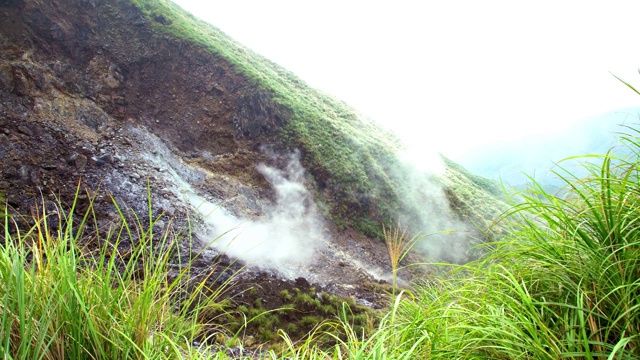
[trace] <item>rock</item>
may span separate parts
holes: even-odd
[[[158,232],[161,232],[165,227],[165,222],[163,220],[159,220],[155,222],[154,227]]]
[[[171,25],[172,23],[172,22],[162,15],[154,15],[154,21],[155,21],[163,25]]]
[[[220,274],[216,280],[219,284],[223,284],[228,281],[231,277],[231,274],[226,271]]]
[[[96,165],[101,166],[106,164],[110,164],[113,162],[113,158],[112,155],[107,153],[98,157],[95,159]]]
[[[100,109],[94,106],[88,106],[80,109],[77,114],[76,119],[79,124],[85,125],[97,132],[106,130],[108,121],[108,116]]]
[[[27,180],[29,177],[29,169],[25,166],[21,166],[18,171],[17,174],[16,178],[18,179]]]
[[[22,125],[21,124],[18,128],[18,132],[27,136],[33,136],[33,132],[32,131],[29,127]]]
[[[1,147],[5,147],[11,144],[11,142],[8,137],[4,134],[0,134],[0,145]]]
[[[261,135],[272,135],[278,127],[282,125],[282,116],[279,109],[271,99],[269,95],[262,93],[254,93],[243,97],[238,100],[238,109],[234,117],[234,123],[238,132],[237,137],[246,137],[251,139],[255,139]]]
[[[373,303],[367,300],[362,298],[358,298],[357,300],[356,298],[356,304],[367,307],[377,309],[375,308],[380,308],[380,306],[376,305]]]
[[[304,278],[303,277],[299,277],[295,279],[295,282],[296,286],[303,288],[309,288],[310,286],[309,282]]]
[[[86,156],[82,154],[75,152],[67,159],[67,164],[75,167],[76,169],[81,170],[86,166],[88,160]]]
[[[13,92],[14,90],[14,77],[12,73],[11,68],[8,66],[4,67],[0,67],[0,89],[2,89],[9,92]]]
[[[79,170],[83,170],[86,165],[88,160],[86,156],[79,153],[74,162],[75,167]]]
[[[30,94],[32,90],[33,86],[32,82],[28,75],[22,69],[15,67],[13,70],[13,75],[14,91],[17,95],[22,96],[26,96]]]
[[[6,167],[3,172],[3,177],[7,179],[13,179],[18,177],[18,171],[15,167],[12,166]]]
[[[30,185],[34,186],[38,186],[40,182],[40,176],[39,172],[35,169],[33,169],[29,172],[29,176],[28,178]]]

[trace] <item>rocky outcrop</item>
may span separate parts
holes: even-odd
[[[235,72],[228,62],[191,44],[154,31],[139,9],[127,1],[55,1],[13,1],[0,3],[0,21],[4,40],[0,44],[0,120],[4,134],[0,141],[2,181],[0,187],[6,192],[9,203],[18,208],[28,206],[39,194],[57,193],[66,188],[73,195],[75,183],[81,178],[86,186],[97,187],[110,174],[120,173],[131,182],[149,176],[131,164],[128,152],[136,147],[129,133],[133,128],[142,128],[161,139],[184,160],[212,173],[265,189],[267,184],[255,170],[255,163],[268,160],[259,150],[261,145],[273,143],[277,127],[285,121],[285,116],[266,94],[254,91],[254,86]],[[157,23],[168,25],[166,20],[158,16]],[[104,189],[115,193],[118,189]]]
[[[234,123],[237,129],[237,137],[252,139],[268,137],[272,137],[277,134],[278,129],[282,127],[284,120],[283,111],[279,111],[274,105],[273,101],[263,92],[255,92],[244,96],[239,99],[237,105],[237,111],[234,117]]]

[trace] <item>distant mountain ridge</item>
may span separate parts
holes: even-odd
[[[458,162],[476,174],[517,187],[529,182],[528,176],[532,176],[541,183],[552,186],[558,186],[558,179],[550,172],[558,167],[554,164],[566,158],[586,154],[604,154],[617,143],[617,133],[630,131],[623,126],[631,126],[640,123],[640,107],[619,109],[584,119],[566,129],[559,131],[549,130],[547,134],[535,135],[511,141],[502,142],[481,147],[457,160]],[[581,171],[569,165],[572,162],[564,162],[560,164]]]

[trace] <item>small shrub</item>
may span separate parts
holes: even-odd
[[[319,317],[313,316],[305,316],[299,321],[299,325],[305,328],[310,329],[311,329],[319,325],[322,321]]]

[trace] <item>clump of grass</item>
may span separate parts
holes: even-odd
[[[190,284],[189,295],[177,298],[176,294],[183,294],[188,280],[188,263],[184,265],[175,279],[167,279],[170,262],[176,260],[178,233],[168,231],[162,234],[153,234],[152,227],[160,219],[150,216],[148,227],[142,226],[142,221],[135,216],[132,224],[120,210],[120,223],[111,228],[105,238],[100,237],[97,227],[91,203],[83,217],[77,219],[75,203],[67,211],[59,204],[57,219],[46,212],[44,207],[39,208],[34,217],[35,225],[27,229],[8,225],[11,220],[5,216],[0,251],[0,341],[5,356],[14,359],[37,358],[51,359],[176,358],[199,352],[191,346],[201,334],[203,324],[197,324],[198,313],[216,302],[216,291],[208,292],[206,297],[201,296],[204,284]],[[125,242],[135,243],[127,252],[121,251]],[[80,243],[100,243],[99,247],[79,246]]]
[[[292,300],[293,298],[291,294],[290,294],[288,290],[284,289],[279,293],[283,300],[284,301],[288,302]]]
[[[266,309],[260,297],[253,299],[244,299],[242,303],[235,306],[235,311],[225,312],[229,315],[226,327],[227,332],[234,333],[233,339],[239,339],[246,335],[260,342],[262,346],[280,350],[284,345],[278,333],[285,334],[288,340],[298,344],[303,343],[308,339],[315,344],[325,344],[332,341],[335,334],[330,336],[319,330],[334,322],[338,318],[344,315],[346,320],[360,332],[370,334],[380,316],[377,312],[356,304],[352,298],[343,299],[325,292],[317,293],[315,286],[304,290],[295,287],[291,291],[284,289],[279,292],[280,305],[269,301]],[[345,314],[343,309],[349,309]]]
[[[388,337],[397,335],[390,327],[395,321],[395,317],[398,304],[402,296],[399,296],[393,307],[379,323],[377,330],[372,319],[361,319],[368,329],[358,325],[352,321],[353,317],[349,306],[343,304],[338,318],[332,321],[326,321],[312,331],[307,339],[300,343],[293,342],[287,333],[279,333],[285,344],[282,354],[282,358],[293,359],[407,359],[412,359],[421,357],[412,357],[412,353],[407,352],[405,357],[394,357],[387,351]],[[419,337],[413,339],[405,338],[404,341],[411,342],[415,340],[420,341]],[[316,341],[321,338],[325,341]]]
[[[397,274],[400,262],[404,259],[420,238],[417,234],[409,239],[406,232],[406,229],[400,231],[400,226],[398,226],[393,229],[387,229],[383,224],[383,232],[388,254],[389,256],[392,272],[392,292],[394,296],[397,288]]]

